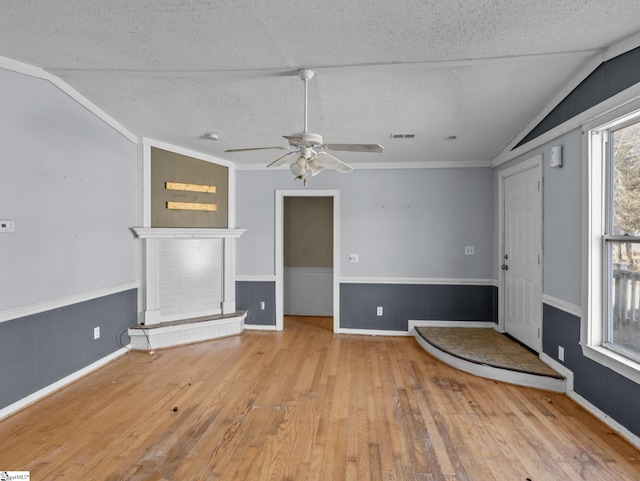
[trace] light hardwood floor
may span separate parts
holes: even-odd
[[[0,423],[0,470],[30,470],[33,480],[275,480],[279,481],[322,480],[506,480],[612,480],[640,480],[640,452],[564,395],[508,385],[459,372],[430,357],[412,338],[334,335],[328,318],[289,318],[283,332],[248,331],[235,337],[148,353],[133,352]]]

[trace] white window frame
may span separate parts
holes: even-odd
[[[606,346],[604,334],[605,320],[609,310],[608,291],[607,287],[608,263],[605,253],[606,245],[605,239],[608,202],[607,195],[607,167],[606,142],[602,141],[603,132],[631,121],[640,122],[640,99],[636,99],[591,121],[583,126],[583,280],[582,299],[583,313],[581,325],[581,342],[583,354],[587,357],[640,384],[640,363]]]

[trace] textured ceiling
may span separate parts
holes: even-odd
[[[328,143],[380,143],[386,148],[384,154],[342,153],[337,156],[355,166],[366,164],[491,161],[539,114],[569,80],[609,46],[639,32],[640,4],[637,0],[472,0],[377,0],[269,1],[69,0],[65,1],[6,0],[0,18],[0,56],[35,65],[58,76],[138,136],[151,138],[235,162],[238,166],[265,165],[280,155],[276,150],[257,153],[224,153],[224,149],[287,145],[281,136],[303,130],[303,84],[295,72],[308,66],[317,73],[309,85],[309,130],[322,134]],[[391,132],[416,133],[414,140],[390,140]],[[223,138],[216,143],[203,138],[204,132],[219,132]],[[459,137],[454,141],[443,140],[452,134]]]

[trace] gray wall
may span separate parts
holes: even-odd
[[[326,171],[311,179],[307,189],[335,189],[340,191],[340,233],[341,277],[387,277],[487,279],[493,278],[493,207],[492,202],[493,180],[491,168],[455,169],[358,170],[346,175]],[[288,171],[238,171],[237,176],[237,226],[249,229],[238,241],[238,258],[237,271],[239,275],[274,275],[274,219],[275,189],[304,189]],[[464,256],[465,245],[475,245],[475,256]],[[359,253],[359,263],[348,263],[349,253]]]
[[[0,143],[2,151],[2,163],[0,179],[0,218],[15,220],[15,233],[0,233],[0,311],[32,304],[135,281],[137,276],[137,253],[135,240],[129,229],[137,225],[137,146],[47,81],[0,69]]]
[[[137,282],[138,255],[137,242],[129,228],[138,225],[138,185],[137,146],[48,81],[0,69],[0,146],[2,153],[0,184],[0,218],[15,220],[15,233],[0,233],[0,314],[4,319],[0,327],[0,409],[114,352],[127,343],[126,328],[137,321],[137,289],[128,288]],[[91,291],[123,289],[124,284],[126,291],[95,298]],[[61,307],[70,297],[91,299]],[[94,327],[100,327],[101,338],[93,340]]]
[[[582,199],[582,169],[583,157],[582,134],[580,129],[576,129],[526,153],[499,168],[502,169],[540,153],[544,154],[543,185],[544,210],[543,215],[543,250],[544,294],[580,307],[582,283]],[[585,357],[580,346],[580,330],[582,319],[546,303],[543,307],[543,352],[565,366],[574,373],[574,391],[633,433],[640,437],[640,411],[637,407],[637,400],[640,395],[640,385]],[[639,73],[637,62],[640,50],[636,49],[618,57],[597,69],[583,82],[550,114],[549,118],[566,120],[572,117],[567,112],[576,115],[637,81]],[[551,169],[549,165],[551,148],[560,144],[563,148],[563,167]],[[549,130],[554,124],[543,121],[531,137],[537,136]],[[499,237],[497,228],[494,233],[494,253],[499,251]],[[561,361],[557,358],[558,346],[565,348],[565,360]],[[497,190],[498,184],[496,171],[494,178]],[[497,212],[497,195],[493,201]]]
[[[539,154],[543,154],[543,293],[576,305],[581,304],[582,220],[582,135],[579,128],[531,151],[495,169],[494,176],[495,187],[494,192],[494,206],[496,214],[496,220],[494,232],[494,257],[498,258],[501,245],[499,229],[498,208],[499,172],[505,169]],[[551,147],[556,145],[561,145],[563,154],[563,166],[559,168],[550,168]],[[498,261],[493,265],[493,275],[497,280],[501,274]]]
[[[493,279],[493,174],[490,168],[456,169],[360,170],[344,175],[333,172],[324,172],[311,179],[307,189],[330,189],[340,191],[340,279],[359,278],[341,285],[341,328],[380,330],[406,330],[408,319],[449,320],[496,320],[496,292],[492,286],[466,286],[464,281]],[[280,189],[304,189],[288,171],[238,171],[237,176],[238,207],[237,212],[238,226],[249,230],[238,241],[238,275],[272,277],[275,272],[274,243],[275,231],[275,190]],[[275,325],[275,313],[270,317],[264,312],[254,313],[261,299],[257,295],[267,296],[273,282],[246,281],[239,282],[237,306],[249,311],[247,325],[255,317],[256,323]],[[445,292],[448,302],[440,304],[442,309],[433,309],[432,298]],[[464,248],[467,244],[475,247],[475,256],[464,256]],[[380,304],[385,308],[385,316],[371,315]],[[359,263],[348,263],[350,253],[359,254]],[[420,286],[426,279],[437,282]],[[384,282],[391,279],[399,280],[400,284]],[[403,283],[402,279],[410,279],[416,283]],[[462,285],[455,285],[458,279],[463,279]],[[384,283],[370,284],[371,279]]]
[[[137,323],[137,288],[127,291],[0,323],[0,387],[0,409],[5,407],[107,356],[130,342],[126,329]],[[100,339],[93,340],[93,329],[100,326]]]

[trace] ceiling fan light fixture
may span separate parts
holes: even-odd
[[[309,161],[307,166],[309,171],[310,171],[312,176],[314,176],[324,169],[324,166],[319,162],[317,158],[314,158]]]
[[[295,162],[290,165],[290,169],[292,172],[296,177],[303,176],[305,175],[307,167],[307,163],[305,158],[301,155]]]

